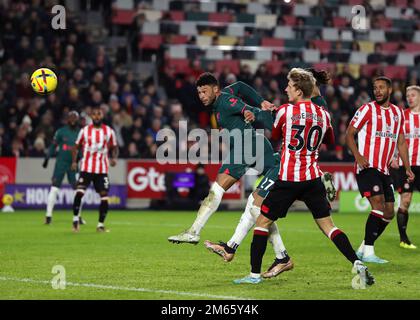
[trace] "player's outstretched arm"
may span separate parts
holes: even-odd
[[[410,182],[414,181],[415,176],[411,169],[410,163],[409,162],[409,158],[408,149],[405,138],[403,133],[400,133],[398,136],[397,146],[400,157],[406,170],[407,178],[408,176],[408,181]]]
[[[72,151],[72,159],[71,170],[76,171],[77,171],[77,156],[81,145],[79,144],[75,144],[72,148],[71,153]]]

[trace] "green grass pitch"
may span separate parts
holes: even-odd
[[[220,257],[207,251],[202,244],[204,240],[228,240],[235,228],[241,212],[217,212],[209,221],[202,233],[201,242],[197,246],[187,244],[177,245],[168,242],[166,237],[178,233],[189,226],[195,217],[195,212],[119,211],[110,211],[106,222],[111,233],[98,234],[95,230],[98,215],[96,211],[87,211],[82,214],[89,224],[81,227],[79,235],[71,232],[72,214],[68,211],[59,211],[54,214],[53,225],[43,226],[43,211],[20,211],[13,213],[0,213],[0,299],[230,299],[420,299],[420,249],[411,251],[400,248],[397,226],[395,219],[376,244],[376,254],[391,261],[385,265],[368,265],[378,283],[365,290],[354,290],[351,285],[352,277],[350,264],[318,229],[309,213],[289,213],[288,217],[279,221],[279,227],[288,251],[295,263],[295,269],[257,285],[235,285],[231,281],[249,273],[250,232],[231,263],[224,263]],[[333,214],[337,226],[346,232],[356,249],[362,240],[366,214]],[[67,285],[64,290],[52,289],[51,282],[54,276],[52,269],[54,265],[61,265],[65,268]],[[414,243],[420,244],[420,216],[411,215],[408,230]],[[263,264],[264,270],[272,263],[273,252],[269,244]]]

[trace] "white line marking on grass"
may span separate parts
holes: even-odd
[[[181,291],[165,290],[143,288],[127,287],[116,286],[108,285],[104,285],[88,283],[80,283],[66,282],[66,286],[83,287],[94,288],[98,289],[111,290],[124,291],[139,292],[156,293],[169,294],[183,296],[187,296],[207,298],[221,299],[230,300],[254,300],[256,299],[240,297],[232,296],[216,295],[204,293],[185,292]],[[0,276],[0,281],[7,281],[27,283],[43,284],[47,285],[51,285],[51,281],[41,280],[37,280],[26,278],[20,278],[8,277]]]

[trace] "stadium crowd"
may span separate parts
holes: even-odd
[[[216,72],[223,87],[238,80],[253,86],[263,97],[277,105],[287,102],[284,91],[290,66],[284,63],[279,74],[268,73],[266,65],[262,63],[254,73],[245,63],[236,74],[227,67],[217,73],[213,62],[204,67],[199,56],[191,60],[188,72],[179,75],[171,65],[164,65],[160,72],[158,86],[151,78],[139,83],[133,71],[124,71],[124,59],[117,59],[116,63],[111,62],[103,45],[95,43],[83,24],[72,18],[67,19],[67,30],[51,30],[49,23],[50,16],[47,9],[40,5],[40,1],[7,1],[0,5],[0,109],[0,156],[23,157],[43,157],[53,138],[55,130],[64,124],[64,115],[71,110],[76,110],[82,115],[82,125],[88,123],[91,107],[100,105],[106,115],[106,122],[114,128],[121,151],[121,157],[143,159],[156,157],[156,133],[165,126],[177,130],[179,120],[187,119],[190,127],[210,128],[210,111],[205,110],[198,99],[194,83],[197,76],[204,71]],[[321,90],[334,120],[336,143],[335,149],[322,149],[321,160],[332,161],[353,161],[345,145],[345,130],[356,108],[372,99],[372,80],[366,77],[355,78],[345,65],[340,74],[332,74],[332,83]],[[58,88],[55,93],[47,96],[37,96],[31,89],[30,74],[41,65],[57,72],[59,79]],[[392,102],[402,107],[406,104],[404,97],[405,86],[418,83],[418,74],[410,73],[405,81],[394,80]],[[163,47],[159,55],[161,64],[165,62]]]

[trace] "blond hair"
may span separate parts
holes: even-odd
[[[418,92],[420,95],[420,86],[415,85],[410,85],[412,86],[408,86],[406,89],[406,93],[410,90],[414,90]]]
[[[311,72],[309,72],[301,68],[293,68],[288,74],[287,79],[293,81],[295,88],[301,90],[303,95],[303,98],[310,98],[312,94],[314,88],[316,84],[316,80]]]

